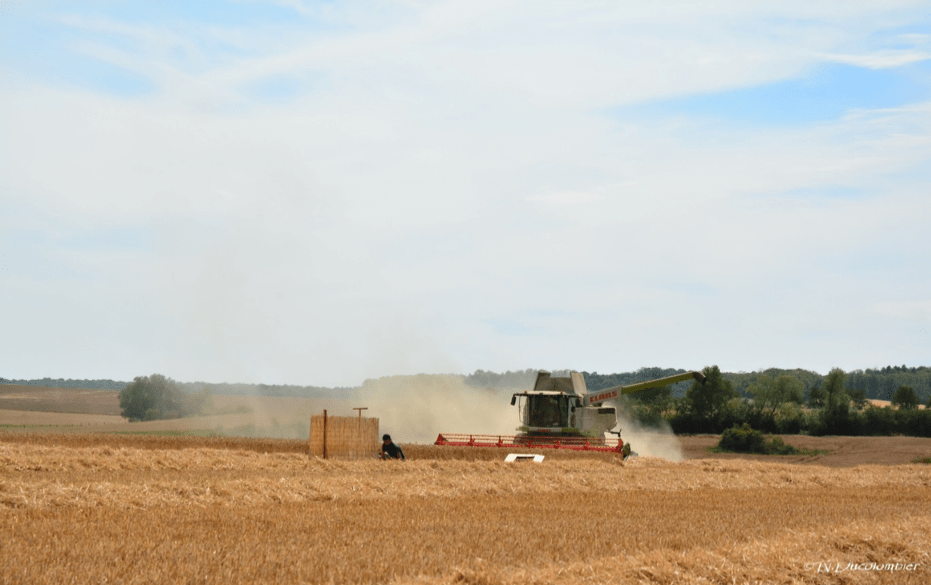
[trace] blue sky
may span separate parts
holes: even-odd
[[[601,3],[459,2],[252,2],[7,2],[0,21],[0,319],[8,333],[0,342],[0,377],[128,378],[157,372],[180,379],[353,386],[378,375],[539,368],[612,372],[651,366],[752,370],[769,367],[862,368],[891,364],[928,365],[931,304],[929,171],[931,160],[931,3],[687,2],[635,7]]]
[[[650,116],[664,117],[677,115],[693,118],[703,118],[714,124],[803,125],[836,120],[851,110],[870,110],[894,108],[928,101],[931,96],[931,62],[924,60],[896,67],[874,69],[841,63],[828,63],[819,66],[806,75],[773,83],[705,94],[690,95],[663,100],[656,100],[619,109],[615,112],[619,118]]]

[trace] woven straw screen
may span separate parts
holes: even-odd
[[[326,457],[340,459],[362,459],[374,457],[377,453],[381,443],[379,439],[379,422],[378,418],[342,417],[326,416]],[[309,445],[311,456],[324,457],[324,415],[312,415],[311,421]]]

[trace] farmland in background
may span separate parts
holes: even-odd
[[[336,391],[328,393],[319,392],[311,397],[250,394],[211,395],[211,413],[203,416],[129,423],[126,419],[87,418],[88,414],[120,416],[119,393],[114,391],[32,386],[0,385],[0,426],[38,431],[87,430],[87,425],[110,432],[153,432],[213,434],[241,436],[288,438],[306,438],[309,433],[310,416],[327,410],[331,416],[352,416],[354,407],[369,406],[366,415],[380,419],[383,432],[394,433],[403,432],[406,441],[433,442],[439,433],[463,431],[478,433],[513,434],[519,422],[516,412],[509,405],[509,395],[469,388],[463,384],[460,376],[393,376],[368,381],[362,392]],[[48,417],[25,414],[21,411],[72,414],[73,416]]]
[[[120,416],[119,392],[107,390],[0,385],[0,429],[57,432],[77,431],[134,432],[148,432],[216,434],[224,435],[285,438],[307,438],[311,414],[327,409],[335,414],[352,415],[354,403],[334,399],[247,395],[216,395],[212,397],[215,414],[177,419],[130,423]]]
[[[67,388],[0,384],[0,410],[12,410],[85,414],[93,414],[117,416],[121,414],[119,403],[119,392],[111,390]]]
[[[853,468],[749,460],[695,459],[677,463],[642,457],[623,462],[603,453],[548,452],[544,463],[503,464],[503,450],[409,446],[409,462],[325,461],[306,456],[307,441],[239,438],[0,432],[0,550],[4,551],[4,581],[38,583],[87,582],[315,583],[338,582],[499,583],[697,583],[701,582],[922,583],[931,579],[931,509],[927,504],[931,480],[931,465],[863,465]],[[817,569],[873,562],[917,565],[912,570],[829,573]]]
[[[708,452],[718,436],[657,437],[677,443],[685,460],[677,463],[646,457],[620,462],[615,454],[546,451],[544,464],[504,464],[505,449],[445,448],[407,442],[405,431],[427,434],[418,419],[394,432],[410,458],[407,463],[321,461],[306,454],[309,415],[327,408],[333,415],[350,416],[355,403],[293,397],[214,396],[214,410],[225,414],[132,424],[110,413],[116,392],[0,386],[0,439],[0,550],[4,551],[3,583],[111,582],[298,583],[353,582],[482,583],[702,583],[706,582],[919,583],[931,581],[931,465],[910,462],[931,459],[931,439],[904,437],[783,437],[787,443],[819,452],[815,455],[768,457]],[[843,570],[849,562],[912,565],[896,572]],[[207,433],[227,436],[162,436]]]

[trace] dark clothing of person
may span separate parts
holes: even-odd
[[[401,447],[391,442],[387,444],[383,444],[381,450],[384,458],[390,458],[397,459],[406,460],[405,456]]]

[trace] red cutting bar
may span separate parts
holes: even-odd
[[[586,451],[621,452],[623,447],[623,442],[618,439],[599,439],[580,437],[512,436],[490,435],[440,434],[434,445],[443,446],[497,447],[515,447],[563,449]]]

